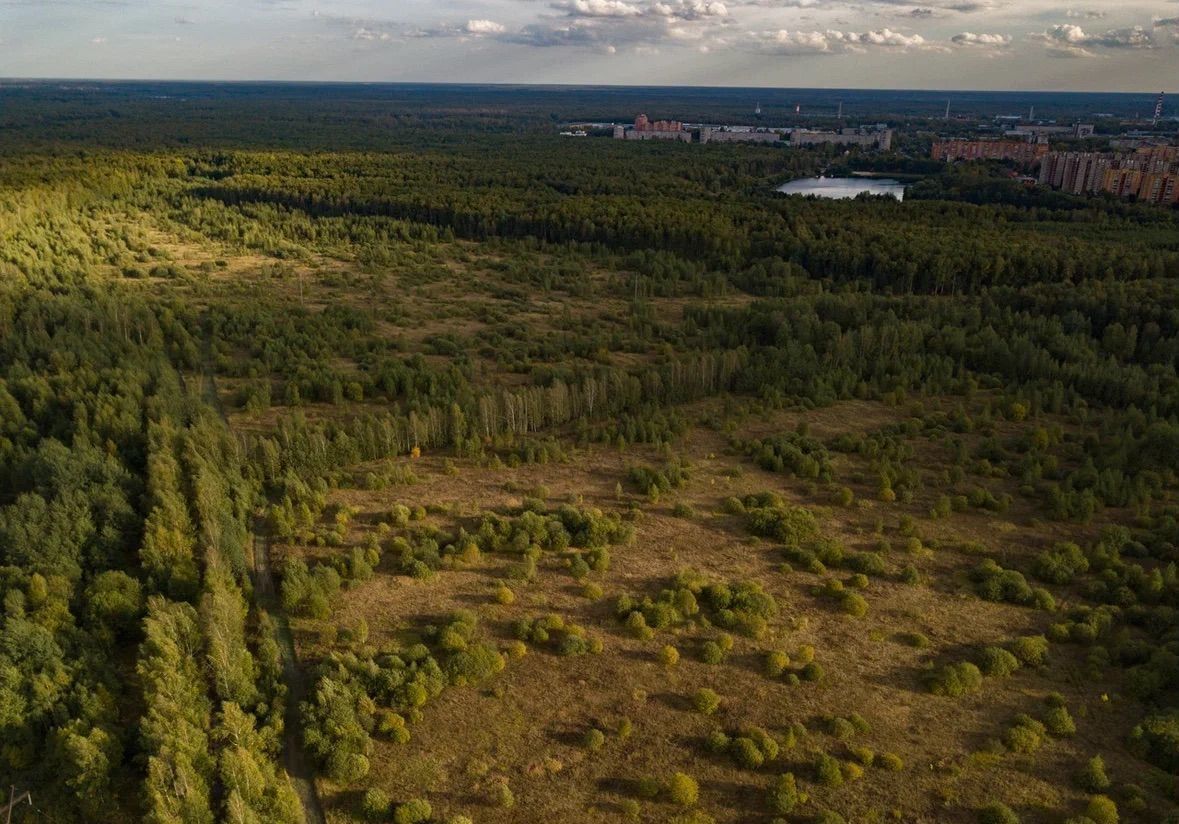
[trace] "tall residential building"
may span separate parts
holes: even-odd
[[[1120,198],[1135,198],[1142,202],[1170,205],[1179,202],[1179,148],[1167,146],[1143,147],[1132,154],[1072,152],[1054,152],[1045,156],[1041,165],[1039,184],[1077,194],[1104,192]]]
[[[1031,166],[1048,152],[1048,144],[1021,140],[979,140],[952,139],[933,143],[932,159],[948,162],[983,160],[997,160],[1016,163],[1025,166]]]

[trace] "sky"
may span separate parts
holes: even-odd
[[[540,83],[794,87],[1156,91],[1179,88],[1179,0],[916,0],[425,0],[0,0],[0,77]]]

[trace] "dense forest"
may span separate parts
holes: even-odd
[[[862,157],[770,147],[560,139],[536,98],[497,98],[494,112],[470,95],[438,103],[284,101],[292,132],[246,131],[234,94],[200,100],[201,119],[172,135],[173,114],[133,98],[103,112],[81,97],[20,92],[5,110],[0,148],[0,784],[31,790],[35,812],[17,808],[13,820],[174,822],[668,820],[687,821],[1179,821],[1179,212],[1029,190],[986,167],[928,168],[906,197],[828,201],[780,196],[777,184]],[[496,729],[498,713],[462,701],[505,699],[505,687],[610,692],[609,668],[634,658],[664,682],[628,685],[626,701],[679,689],[658,711],[696,726],[640,755],[643,709],[596,708],[537,769],[453,760],[430,781],[403,769],[410,747],[455,748],[467,723]],[[899,737],[876,753],[862,742],[890,729],[851,650],[801,639],[816,625],[901,639],[918,660],[907,700],[933,715],[994,690],[1012,700],[976,713],[1000,727],[969,743],[949,737],[912,765]],[[798,689],[830,689],[828,671],[863,690],[869,704],[786,719],[739,709],[738,679],[755,679],[763,705],[789,709]],[[945,623],[934,639],[883,620],[882,590]],[[1001,779],[945,788],[966,771],[992,769],[1004,755],[1023,760]],[[995,637],[984,644],[946,615],[959,602]],[[945,782],[906,796],[905,769]],[[657,553],[678,539],[675,561]]]

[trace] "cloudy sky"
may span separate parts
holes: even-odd
[[[0,0],[0,77],[52,77],[524,82],[917,88],[1050,89],[1137,91],[1173,90],[1179,77],[1179,0],[918,0],[432,0]]]

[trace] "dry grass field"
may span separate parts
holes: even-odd
[[[566,462],[495,469],[441,455],[406,460],[418,482],[375,491],[339,487],[328,495],[328,510],[345,506],[354,512],[345,543],[359,546],[396,504],[426,507],[426,518],[407,529],[474,527],[481,512],[517,512],[526,493],[540,494],[551,508],[563,503],[620,513],[634,525],[633,540],[613,550],[609,571],[587,577],[600,590],[587,595],[560,558],[545,554],[535,582],[511,582],[514,603],[497,603],[496,593],[514,559],[491,553],[423,581],[401,574],[387,553],[372,579],[345,589],[327,621],[301,620],[295,625],[302,659],[317,661],[350,626],[367,625],[369,647],[396,648],[417,641],[419,628],[458,610],[472,611],[489,641],[508,652],[516,619],[556,613],[602,640],[602,653],[567,658],[534,644],[486,685],[450,688],[420,711],[405,745],[376,736],[368,785],[385,788],[395,799],[426,798],[441,814],[466,814],[479,822],[666,821],[686,812],[663,798],[643,799],[642,781],[685,772],[700,782],[697,810],[720,822],[770,821],[766,792],[777,776],[792,771],[810,800],[797,806],[796,818],[832,809],[850,821],[973,822],[976,808],[998,798],[1030,814],[1084,807],[1085,795],[1069,789],[1071,775],[1100,751],[1110,772],[1131,779],[1138,767],[1110,731],[1133,726],[1118,683],[1086,677],[1079,648],[1053,644],[1050,668],[1026,668],[1007,678],[987,678],[980,692],[955,699],[928,693],[922,678],[933,666],[970,657],[971,651],[1046,632],[1055,614],[975,597],[965,573],[985,555],[1017,567],[1062,537],[1059,524],[1040,524],[1030,506],[1017,500],[1004,514],[964,512],[933,521],[927,513],[940,491],[936,476],[940,444],[914,437],[924,489],[909,502],[882,503],[869,484],[848,481],[856,500],[843,507],[815,484],[761,469],[730,447],[730,441],[792,430],[805,421],[816,438],[871,431],[907,417],[906,409],[853,400],[817,411],[748,414],[727,435],[696,425],[669,450],[689,467],[688,483],[653,502],[626,480],[630,465],[658,466],[667,460],[666,449],[593,445],[571,450]],[[619,595],[655,595],[686,567],[717,581],[755,581],[776,600],[780,611],[760,638],[732,635],[733,647],[719,664],[703,663],[701,645],[723,633],[691,622],[636,639],[613,613]],[[816,513],[823,534],[852,550],[871,551],[888,541],[883,573],[869,577],[866,615],[853,618],[817,591],[824,579],[850,577],[838,568],[821,575],[787,565],[781,546],[750,534],[743,516],[727,513],[724,501],[767,491]],[[999,742],[1012,717],[1042,714],[1052,693],[1060,693],[1076,722],[1076,735],[1049,739],[1035,754],[1007,753]],[[732,733],[749,724],[795,742],[758,768],[740,767],[729,754],[708,752],[707,736],[718,728]],[[777,649],[794,657],[808,645],[825,673],[820,681],[794,684],[766,675],[766,654]],[[818,783],[814,760],[823,752],[843,761],[868,758],[860,747],[877,754],[877,762],[835,788]],[[332,821],[356,821],[360,790],[322,785]],[[860,714],[868,728],[842,740],[834,735],[831,719]],[[721,695],[720,709],[708,717],[694,710],[691,697],[702,687]],[[866,474],[862,457],[841,455],[835,465],[836,482]],[[275,544],[276,557],[325,555],[323,548]],[[488,799],[501,783],[510,786],[515,804],[503,808]],[[675,667],[661,662],[659,652],[668,643],[681,653]],[[924,546],[907,552],[903,516]],[[1101,523],[1073,528],[1075,540],[1093,539]],[[698,420],[717,410],[704,403],[685,411]],[[900,757],[901,769],[879,767],[884,752]],[[591,728],[606,734],[600,747],[586,743]],[[900,580],[909,565],[920,573],[916,583]]]

